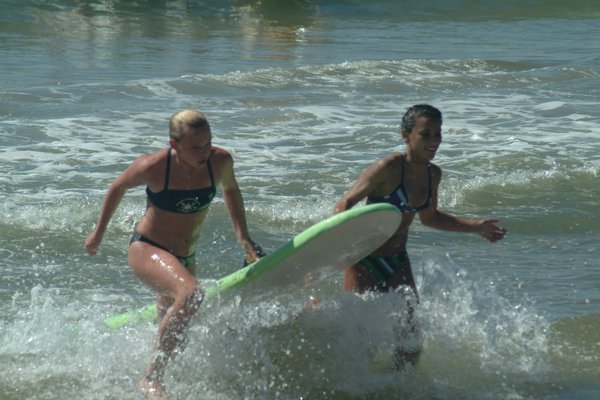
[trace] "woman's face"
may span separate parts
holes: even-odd
[[[404,138],[412,157],[417,160],[430,161],[434,158],[438,148],[442,141],[441,124],[439,120],[424,116],[422,116],[416,119],[414,127],[408,134],[404,134]]]
[[[171,140],[171,145],[177,152],[178,157],[188,165],[194,168],[202,168],[206,163],[211,153],[212,145],[212,134],[209,126],[207,125],[200,128],[188,128],[187,132],[182,137],[180,141]]]

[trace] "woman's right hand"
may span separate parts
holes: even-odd
[[[100,234],[95,230],[86,238],[85,243],[85,249],[87,253],[91,256],[97,255],[97,251],[99,247],[102,240],[102,235]]]

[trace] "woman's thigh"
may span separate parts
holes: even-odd
[[[129,264],[134,274],[145,283],[156,290],[161,296],[165,296],[174,299],[182,291],[195,287],[197,282],[195,278],[181,263],[174,255],[167,251],[143,242],[135,242],[130,245],[128,259]]]

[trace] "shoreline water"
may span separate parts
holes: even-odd
[[[598,260],[600,113],[596,104],[600,88],[600,7],[593,2],[434,2],[425,6],[413,2],[297,1],[287,3],[236,1],[166,1],[52,2],[8,0],[2,7],[0,31],[0,253],[3,276],[0,285],[0,399],[139,399],[135,387],[149,359],[156,327],[143,325],[112,332],[102,329],[103,318],[154,301],[153,293],[133,277],[126,264],[126,247],[133,227],[146,206],[142,187],[129,193],[114,217],[98,258],[85,257],[82,242],[95,221],[107,185],[135,156],[165,147],[167,116],[184,107],[199,108],[209,116],[217,144],[232,150],[253,236],[268,251],[330,214],[336,201],[369,163],[391,151],[402,151],[398,128],[400,114],[413,103],[431,102],[444,112],[444,139],[435,161],[444,171],[439,206],[457,215],[498,218],[511,232],[501,243],[490,245],[478,237],[433,231],[416,223],[408,245],[422,301],[418,311],[425,347],[420,364],[399,373],[374,372],[363,359],[388,345],[394,302],[386,296],[366,300],[342,294],[337,276],[315,289],[324,304],[318,313],[301,311],[305,295],[261,304],[229,303],[202,312],[193,325],[189,347],[169,370],[168,385],[177,398],[247,399],[344,398],[585,400],[600,396],[597,378],[600,371],[600,264]],[[200,277],[214,280],[238,268],[241,257],[219,192],[199,242]],[[355,313],[371,316],[363,325],[355,321]]]

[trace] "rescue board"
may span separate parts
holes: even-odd
[[[313,225],[297,235],[274,251],[255,262],[228,275],[205,287],[205,301],[230,294],[240,295],[244,298],[255,298],[267,294],[272,294],[274,290],[283,291],[305,288],[333,274],[343,271],[371,253],[383,244],[394,234],[401,222],[402,214],[396,207],[385,203],[380,203],[357,207],[334,215]],[[111,328],[117,328],[136,321],[151,321],[156,319],[156,304],[152,304],[140,309],[109,317],[104,320],[105,324]]]

